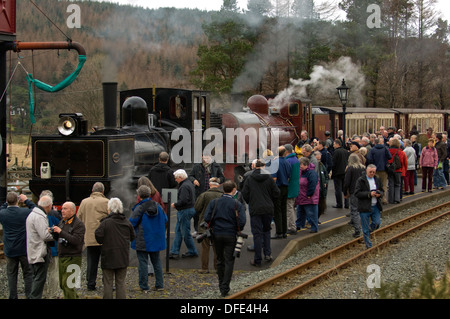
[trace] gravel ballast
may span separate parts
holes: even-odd
[[[450,259],[450,217],[429,226],[417,234],[401,241],[373,255],[342,271],[336,276],[299,298],[306,298],[319,299],[325,298],[334,299],[371,299],[378,298],[376,290],[368,288],[367,280],[371,273],[367,273],[367,266],[372,265],[379,266],[381,281],[387,283],[398,282],[402,285],[410,281],[417,283],[424,273],[426,264],[439,276],[444,275],[446,268],[446,264]],[[171,269],[169,274],[164,273],[164,290],[144,292],[139,289],[137,267],[129,267],[127,275],[127,299],[221,299],[218,287],[217,277],[215,273],[201,274],[197,270]],[[279,265],[273,268],[251,272],[235,271],[231,285],[231,294],[239,291],[267,278],[304,262],[328,250],[338,246],[352,239],[353,231],[350,227],[344,231],[307,246],[285,260]],[[438,204],[448,202],[450,196],[442,196],[441,198],[411,207],[399,208],[396,212],[382,215],[382,226]],[[80,298],[95,299],[102,298],[101,268],[98,275],[96,291],[87,291],[85,287],[85,258],[83,258],[81,284],[79,291]],[[0,264],[0,298],[8,298],[8,287],[6,273],[6,259],[1,259]],[[23,282],[20,271],[18,284],[19,298],[25,298],[23,291]],[[44,298],[62,298],[62,294],[58,291],[51,295],[44,292]],[[154,278],[150,276],[149,283],[150,287],[154,287]]]

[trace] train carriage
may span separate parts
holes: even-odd
[[[425,135],[427,128],[432,127],[434,132],[445,132],[448,128],[448,111],[444,110],[428,109],[392,109],[397,112],[398,120],[396,123],[396,128],[401,128],[408,134],[411,130],[414,124],[419,132]]]

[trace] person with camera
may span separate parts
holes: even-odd
[[[356,182],[354,195],[358,200],[357,208],[360,214],[362,230],[366,248],[372,247],[372,243],[370,239],[370,233],[379,228],[381,221],[381,211],[383,210],[381,201],[384,193],[383,185],[380,178],[375,175],[377,168],[374,164],[370,164],[366,169],[366,171]]]
[[[205,214],[204,220],[208,225],[208,230],[212,230],[213,242],[217,256],[217,271],[219,283],[219,289],[223,298],[229,293],[235,258],[239,256],[243,241],[248,235],[241,233],[246,223],[246,215],[244,205],[237,200],[233,198],[237,188],[236,184],[232,181],[228,180],[223,183],[223,188],[224,194],[220,197],[209,202]]]
[[[67,201],[62,206],[62,219],[59,224],[51,229],[53,236],[58,243],[57,247],[59,259],[59,282],[65,299],[78,299],[78,295],[76,291],[72,276],[78,270],[74,268],[74,266],[78,266],[81,274],[82,253],[84,242],[85,230],[85,226],[81,220],[76,215],[76,207],[74,203]],[[77,278],[75,283],[80,279]]]
[[[205,225],[204,218],[207,207],[211,200],[221,197],[224,192],[219,188],[220,184],[220,179],[216,177],[212,177],[209,181],[210,188],[205,192],[200,195],[197,199],[195,203],[194,208],[199,216],[199,233],[196,239],[201,245],[201,268],[200,273],[209,273],[209,261],[210,247],[213,246],[214,258],[214,268],[217,269],[217,257],[214,246],[212,245],[212,241],[203,230]]]

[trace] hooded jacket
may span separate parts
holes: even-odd
[[[274,200],[280,196],[280,191],[272,177],[269,173],[261,169],[255,169],[246,179],[242,190],[242,194],[249,207],[250,215],[267,214],[274,215]]]
[[[383,144],[376,144],[371,150],[368,155],[368,159],[370,164],[374,164],[377,168],[377,172],[380,171],[385,171],[388,163],[388,161],[392,159],[392,156],[387,147]]]
[[[129,220],[134,228],[136,234],[136,238],[131,244],[132,248],[139,251],[156,252],[161,251],[166,249],[165,224],[168,219],[162,208],[155,202],[149,198],[148,198],[141,201],[133,207],[131,215]]]
[[[319,177],[315,170],[315,164],[310,163],[307,169],[300,171],[299,188],[299,194],[296,200],[296,205],[307,205],[318,204],[319,200],[320,188]]]

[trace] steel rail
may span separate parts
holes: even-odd
[[[241,299],[252,298],[253,295],[265,290],[269,287],[287,281],[294,276],[300,274],[305,270],[312,269],[313,267],[331,259],[346,250],[350,250],[360,246],[361,236],[341,245],[318,256],[294,267],[272,277],[227,297],[227,299]],[[422,227],[429,222],[439,219],[449,214],[450,210],[444,213],[427,221],[408,230],[400,233],[363,251],[318,275],[274,298],[279,299],[287,298],[299,292],[299,291],[316,283],[325,277],[329,276],[375,250],[379,249],[394,241],[410,232]],[[372,232],[372,236],[392,231],[401,226],[450,206],[449,202],[426,210],[407,217]]]

